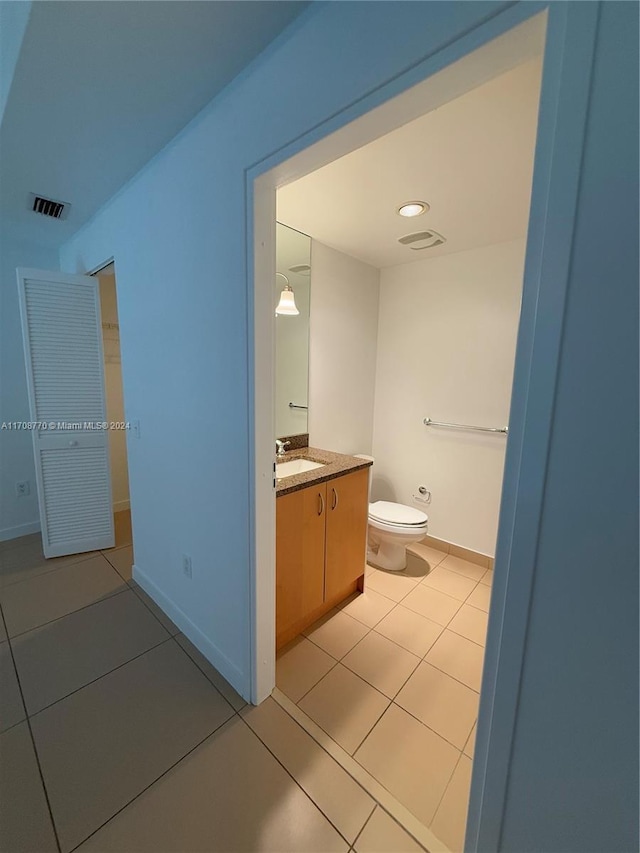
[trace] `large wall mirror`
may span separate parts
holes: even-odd
[[[276,272],[274,284],[274,309],[276,313],[276,437],[289,436],[308,432],[309,319],[311,270],[311,239],[306,235],[277,222],[276,235]],[[292,309],[292,302],[299,313],[280,313]]]

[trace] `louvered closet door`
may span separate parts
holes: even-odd
[[[45,557],[51,557],[111,547],[115,544],[114,535],[108,440],[105,392],[99,293],[97,278],[18,268],[18,282],[29,395],[41,525]]]

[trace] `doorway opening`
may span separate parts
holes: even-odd
[[[108,431],[111,489],[113,508],[115,546],[103,552],[106,557],[118,571],[130,580],[133,563],[133,546],[130,501],[127,444],[128,429],[125,414],[121,362],[120,334],[115,265],[113,261],[92,274],[99,282],[103,350],[106,414],[110,427]]]
[[[349,123],[329,122],[330,127],[312,132],[305,148],[299,140],[248,172],[248,209],[254,214],[249,222],[254,273],[253,310],[255,333],[252,394],[255,416],[254,442],[251,448],[255,473],[253,532],[256,544],[252,592],[252,700],[258,702],[270,695],[275,681],[275,559],[274,394],[273,276],[276,271],[275,245],[276,197],[280,189],[511,70],[543,55],[547,13],[529,16],[523,13],[515,27],[513,18],[488,27],[484,38],[460,39],[448,64],[440,59],[427,59],[420,71],[410,72],[404,88],[396,82],[347,112],[353,120]],[[470,807],[470,837],[478,839],[480,806],[490,764],[489,741],[491,745],[493,783],[502,786],[506,777],[524,639],[542,495],[533,481],[528,486],[536,492],[536,511],[523,518],[523,453],[530,472],[542,463],[550,435],[548,414],[553,404],[554,381],[531,350],[531,337],[559,340],[561,308],[552,294],[540,291],[543,259],[559,271],[560,258],[546,258],[550,203],[556,203],[548,174],[556,156],[576,155],[576,141],[559,136],[553,119],[563,98],[562,76],[550,70],[542,85],[541,114],[531,206],[532,227],[527,236],[524,287],[517,346],[504,492],[510,498],[502,503],[496,555],[498,594],[490,622]],[[559,68],[564,49],[561,37],[546,44],[545,67]],[[486,832],[497,845],[494,828],[500,824],[499,797],[491,804]],[[512,647],[518,650],[502,664],[502,624],[508,620]],[[544,373],[547,381],[536,390],[536,406],[526,406],[533,374]],[[422,429],[435,429],[430,422],[447,419],[420,406]],[[411,832],[430,846],[439,842],[420,822]],[[512,597],[509,611],[505,609],[507,575],[523,593]],[[445,556],[455,556],[456,539],[443,537]],[[509,721],[508,725],[493,726],[498,703]],[[540,440],[524,445],[525,425],[529,434],[537,428]],[[468,547],[486,562],[482,575],[489,571],[490,554]],[[501,694],[496,694],[496,669],[501,660]],[[514,548],[519,554],[517,579],[512,574]],[[502,428],[502,424],[479,420],[475,425]],[[553,303],[545,314],[541,301],[542,296]],[[318,740],[327,736],[315,725]],[[312,403],[309,412],[310,430],[314,415]],[[514,533],[514,518],[522,529]],[[287,710],[296,716],[295,705]],[[556,19],[553,31],[562,25]],[[586,104],[587,91],[580,93]]]
[[[296,444],[276,464],[276,684],[279,691],[361,765],[415,817],[454,852],[463,848],[495,553],[527,235],[542,64],[538,55],[277,191],[277,271],[290,271],[281,247],[288,233],[306,232],[311,242],[310,314],[276,317],[276,401],[289,384],[292,364],[309,365],[308,447],[301,447],[304,437],[276,426],[275,438]],[[328,466],[280,477],[277,473],[306,459],[322,462],[324,453],[343,454],[341,476],[326,482],[327,493],[341,500],[335,511],[327,498],[326,532],[315,506]],[[366,474],[348,473],[363,453],[371,461],[368,526],[366,515]],[[349,535],[339,530],[339,514],[349,500],[357,501],[348,517]],[[309,289],[293,286],[293,297],[306,304]],[[357,475],[364,479],[356,497],[348,487]],[[306,325],[309,339],[294,333]],[[364,573],[356,593],[350,585]],[[325,541],[315,542],[317,526]]]

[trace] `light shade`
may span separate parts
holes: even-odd
[[[299,311],[296,306],[294,295],[292,288],[290,287],[288,278],[283,273],[276,273],[277,276],[280,276],[285,279],[286,283],[281,293],[280,299],[275,311],[275,315],[298,315]]]

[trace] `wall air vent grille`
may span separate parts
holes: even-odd
[[[436,247],[442,245],[446,242],[446,238],[438,232],[431,230],[427,230],[404,236],[398,239],[399,243],[407,246],[413,250],[421,250]]]
[[[64,219],[70,205],[66,203],[50,199],[33,194],[31,201],[31,210],[36,213],[52,218],[59,219]]]

